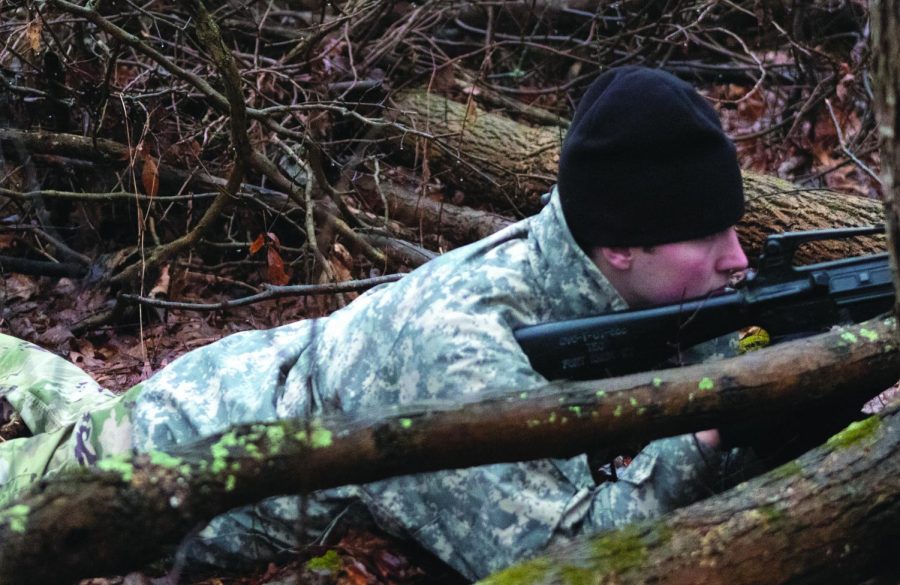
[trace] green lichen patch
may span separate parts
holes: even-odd
[[[133,476],[134,468],[129,458],[122,456],[116,456],[102,459],[97,462],[96,467],[102,471],[119,474],[124,482],[130,482]]]
[[[247,437],[243,444],[244,451],[246,455],[253,458],[253,459],[260,460],[264,459],[264,455],[256,444],[250,441],[257,439],[255,438]]]
[[[148,454],[150,463],[154,465],[171,469],[179,469],[184,461],[177,457],[173,456],[161,451],[151,450]]]
[[[239,446],[241,442],[234,431],[229,431],[221,436],[219,440],[214,443],[210,446],[210,451],[212,458],[212,463],[209,469],[214,473],[218,473],[227,469],[228,464],[227,460],[230,453],[231,448]]]
[[[286,433],[283,427],[279,425],[271,425],[266,427],[265,433],[267,441],[272,451],[279,452],[282,450],[284,444]]]
[[[715,385],[712,379],[708,377],[702,378],[698,384],[698,389],[702,391],[706,391],[711,390],[715,387]]]
[[[320,556],[312,558],[305,563],[305,567],[309,570],[331,574],[336,574],[342,567],[342,561],[338,553],[334,550],[330,550]]]
[[[658,543],[665,544],[671,541],[675,533],[673,529],[661,519],[654,527],[650,535],[654,539],[653,542]]]
[[[622,410],[623,410],[621,405],[617,405],[617,406],[613,414],[616,417],[620,417],[622,414]]]
[[[779,522],[783,517],[783,513],[773,504],[767,504],[769,505],[764,505],[758,508],[758,512],[766,519],[768,523],[773,524]]]
[[[573,413],[579,418],[582,416],[582,409],[580,406],[574,405],[576,406],[571,406],[569,407],[569,411]]]
[[[540,420],[535,419],[527,420],[527,424],[528,428],[534,428],[539,426],[542,424]]]
[[[562,565],[559,569],[559,573],[561,578],[561,582],[567,585],[595,585],[597,582],[597,576],[589,569],[572,565]]]
[[[630,405],[633,407],[637,407],[638,405],[638,401],[633,397],[632,396],[629,400]]]
[[[520,399],[524,399],[523,400],[528,398],[528,392],[521,392],[519,395]]]
[[[17,533],[24,533],[26,530],[27,521],[30,510],[29,506],[22,504],[16,504],[0,512],[0,524],[4,523],[8,524],[10,531]]]
[[[591,543],[591,556],[592,568],[595,573],[622,573],[640,566],[647,556],[647,548],[642,533],[635,527],[626,527],[611,534],[594,538]]]
[[[301,443],[307,443],[314,448],[324,448],[333,445],[333,432],[324,427],[319,422],[314,421],[311,426],[309,435],[304,429],[294,434],[294,439]],[[413,423],[410,420],[410,425]]]
[[[840,336],[841,340],[847,343],[854,344],[858,342],[856,335],[849,331],[845,331]]]
[[[225,492],[231,492],[235,490],[236,484],[236,476],[229,474],[226,479],[225,486]]]
[[[881,427],[881,419],[876,415],[863,420],[851,423],[847,428],[828,439],[827,445],[835,449],[849,447],[873,435]]]
[[[859,334],[870,342],[874,342],[878,340],[879,336],[877,332],[871,330],[863,327],[859,329]]]
[[[601,389],[602,390],[597,390],[595,394],[597,397],[601,398],[606,396],[606,392],[605,391]]]
[[[545,581],[548,574],[555,565],[549,560],[544,558],[538,558],[526,562],[517,564],[503,571],[490,576],[486,579],[480,582],[483,585],[523,585]]]
[[[801,466],[795,461],[791,461],[786,463],[771,471],[770,474],[777,479],[787,479],[801,474],[803,470]]]
[[[310,443],[313,448],[323,448],[331,446],[333,443],[333,432],[317,423],[314,423],[314,427],[311,433]]]
[[[654,377],[652,381],[652,385],[656,388],[662,387],[661,386],[663,382],[662,379],[658,377]]]
[[[406,418],[402,418],[399,422],[401,427],[405,429],[408,429],[412,427],[413,423],[412,419]]]

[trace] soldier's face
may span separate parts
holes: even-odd
[[[615,275],[610,280],[630,306],[637,307],[676,303],[683,300],[699,297],[726,287],[734,273],[747,269],[748,263],[733,227],[722,232],[699,239],[660,245],[650,248],[599,249],[607,266],[611,267]],[[598,263],[602,271],[607,272],[602,264]]]

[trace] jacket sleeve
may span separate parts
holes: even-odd
[[[478,579],[532,555],[552,544],[663,513],[710,494],[707,486],[715,469],[716,453],[701,453],[691,434],[651,443],[620,476],[620,481],[595,486],[584,455],[566,460],[544,460],[500,464],[394,478],[361,487],[363,501],[384,529],[412,538],[469,579]],[[414,372],[440,371],[441,399],[452,399],[488,388],[522,392],[542,386],[548,382],[530,368],[529,362],[510,334],[496,333],[502,330],[489,314],[480,322],[472,320],[456,327],[452,343],[431,343],[421,351],[443,351],[449,366],[435,365],[444,358],[423,353],[405,366]]]

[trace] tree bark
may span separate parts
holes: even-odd
[[[363,420],[332,418],[314,422],[288,421],[242,427],[168,453],[152,453],[131,459],[103,460],[96,469],[85,469],[54,481],[0,513],[0,584],[49,582],[124,571],[151,561],[201,522],[236,506],[283,493],[302,493],[348,483],[363,483],[401,474],[551,456],[569,456],[602,445],[614,445],[633,440],[646,440],[715,426],[843,396],[855,396],[861,402],[897,380],[900,354],[892,340],[895,322],[871,321],[852,328],[765,349],[738,359],[599,381],[551,384],[541,392],[498,392],[467,404],[430,405]]]
[[[900,139],[900,114],[897,109],[897,100],[900,95],[900,57],[900,2],[893,0],[883,0],[870,3],[875,75],[875,105],[880,141],[886,230],[890,247],[895,289],[900,290],[900,271],[897,266],[900,255],[900,200],[898,193],[900,185],[896,179],[900,170],[900,149],[897,144]],[[900,295],[895,303],[895,314],[900,315]]]
[[[396,129],[393,135],[423,164],[426,159],[430,174],[459,186],[504,215],[524,216],[539,211],[540,195],[548,191],[555,181],[564,128],[528,127],[504,117],[448,100],[437,95],[417,91],[399,94],[395,99],[400,123],[432,135],[433,140]],[[750,255],[757,255],[767,234],[780,232],[882,224],[882,205],[875,200],[821,190],[801,189],[785,180],[746,171],[743,178],[748,210],[738,226],[742,242]],[[504,225],[494,213],[470,211],[448,203],[438,203],[401,187],[389,189],[391,212],[403,218],[416,217],[427,226],[443,230],[450,240],[462,244],[487,235]],[[879,238],[861,238],[853,241],[846,240],[809,244],[798,251],[797,260],[804,263],[884,251]]]
[[[748,254],[755,257],[760,252],[766,235],[782,232],[856,226],[879,225],[883,220],[881,203],[876,200],[828,191],[802,189],[783,179],[751,172],[744,172],[744,185],[746,200],[746,213],[738,225],[739,236]],[[384,181],[383,187],[389,207],[389,216],[407,225],[420,226],[422,230],[438,234],[456,244],[465,244],[487,236],[513,223],[513,219],[499,214],[436,200],[418,193],[401,182]],[[803,246],[798,250],[797,260],[802,263],[811,263],[851,256],[870,254],[885,251],[883,238],[868,237],[813,243]],[[368,181],[359,181],[356,186],[367,192],[373,187]],[[372,193],[368,200],[375,202],[377,197]]]
[[[520,124],[503,116],[486,113],[473,103],[463,104],[421,91],[410,91],[395,95],[396,122],[433,137],[427,140],[420,134],[394,129],[392,136],[401,141],[401,147],[431,169],[431,176],[459,186],[465,191],[478,194],[479,200],[495,207],[496,212],[523,217],[540,208],[540,197],[555,180],[564,128],[534,128]]]
[[[894,562],[900,527],[900,415],[895,408],[890,412],[855,423],[820,447],[791,462],[720,495],[679,510],[659,520],[633,525],[586,539],[549,554],[515,566],[482,581],[484,585],[601,583],[677,585],[772,585],[784,583],[854,583],[878,573],[884,563]]]
[[[802,189],[785,180],[776,177],[749,172],[743,172],[747,207],[745,214],[737,226],[741,241],[748,253],[755,257],[761,252],[766,235],[781,232],[879,225],[884,221],[882,206],[878,201],[853,195],[836,193],[831,191]],[[875,237],[825,241],[813,243],[800,247],[795,258],[801,263],[810,263],[852,256],[884,252],[884,238]]]

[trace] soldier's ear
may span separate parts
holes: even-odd
[[[621,247],[599,247],[594,249],[595,262],[598,258],[602,258],[603,263],[617,270],[624,271],[630,270],[633,264],[634,258],[633,248]]]

